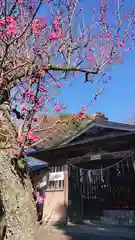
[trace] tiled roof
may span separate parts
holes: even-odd
[[[86,115],[86,118],[79,121],[74,121],[71,115],[61,117],[55,116],[47,116],[49,117],[43,116],[38,116],[36,121],[33,126],[33,135],[37,136],[37,140],[38,139],[34,144],[32,143],[31,147],[36,146],[40,148],[41,149],[47,149],[59,144],[71,136],[75,134],[87,125],[90,120],[97,119],[101,119],[108,120],[104,115],[103,113],[98,113],[94,115]],[[17,122],[17,127],[18,129],[21,123],[19,122]]]

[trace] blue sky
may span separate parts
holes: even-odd
[[[126,58],[124,64],[115,67],[111,72],[112,80],[105,84],[98,83],[94,84],[88,83],[84,83],[84,77],[80,78],[79,76],[76,80],[73,80],[73,87],[69,88],[66,84],[63,89],[59,98],[60,102],[64,102],[68,106],[67,111],[70,112],[78,112],[82,106],[86,105],[88,102],[101,87],[104,87],[105,89],[102,95],[100,95],[87,112],[92,113],[101,111],[105,113],[108,118],[113,121],[125,121],[133,115],[135,114],[135,80],[134,65],[135,53],[129,54]]]
[[[66,111],[72,113],[79,112],[81,107],[87,104],[92,98],[96,92],[100,90],[101,87],[104,87],[105,89],[104,93],[98,98],[96,102],[94,102],[92,107],[88,109],[88,113],[100,112],[104,112],[109,119],[113,121],[126,122],[131,116],[135,115],[135,74],[134,69],[135,49],[134,51],[126,54],[124,62],[122,65],[117,65],[111,70],[110,74],[113,79],[106,84],[100,83],[93,83],[95,84],[88,83],[84,83],[84,77],[82,74],[72,81],[73,87],[71,88],[67,85],[64,86],[61,91],[58,99],[60,104],[61,102],[68,107]],[[84,9],[84,15],[88,23],[89,21],[89,17],[91,14],[91,9],[98,6],[99,0],[82,0],[81,5]],[[134,1],[130,0],[125,0],[125,6],[127,10],[130,7]],[[42,8],[40,14],[43,14],[44,10]]]

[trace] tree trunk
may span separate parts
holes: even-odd
[[[14,159],[8,154],[13,148],[16,149],[15,144],[17,145],[15,132],[12,125],[9,120],[7,116],[0,106],[0,197],[5,211],[4,220],[0,222],[5,224],[3,235],[3,239],[12,240],[34,240],[34,233],[35,225],[34,223],[36,219],[36,213],[34,204],[32,201],[32,195],[31,190],[32,190],[30,181],[26,173],[26,169],[22,163],[22,161],[18,162],[17,159]],[[8,135],[8,140],[7,138]]]
[[[36,216],[36,212],[34,210],[34,203],[32,203],[31,184],[27,177],[22,184],[21,180],[11,164],[11,158],[7,157],[4,153],[5,152],[0,151],[0,188],[2,201],[5,209],[5,217],[6,235],[6,239],[13,240],[29,240],[34,239],[34,221]]]

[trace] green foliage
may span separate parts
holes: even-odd
[[[67,121],[67,123],[71,129],[76,130],[82,127],[87,123],[87,119],[79,118],[76,119],[72,117],[72,114],[67,113],[65,114],[60,114],[60,119],[63,120]]]
[[[72,116],[72,114],[67,113],[64,113],[60,114],[60,119],[62,119],[71,118]]]

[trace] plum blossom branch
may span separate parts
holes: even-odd
[[[37,14],[43,1],[44,0],[39,0],[39,3],[31,19],[27,25],[24,29],[22,33],[11,41],[10,43],[9,41],[9,44],[13,44],[14,42],[22,37],[27,30],[31,24],[33,20]]]
[[[41,130],[37,130],[36,132],[41,131],[45,131],[49,129],[52,129],[52,132],[47,135],[47,136],[42,139],[38,141],[36,141],[30,145],[29,146],[29,147],[33,147],[39,144],[40,144],[46,140],[55,132],[59,132],[60,130],[61,129],[57,127],[58,122],[59,123],[64,125],[62,126],[67,126],[68,121],[69,123],[69,118],[68,120],[63,120],[65,121],[60,120],[56,121],[56,123],[52,125],[52,126]],[[74,120],[74,119],[85,118],[86,118],[85,113],[86,109],[92,105],[95,100],[97,100],[97,97],[101,95],[103,93],[104,89],[105,88],[101,88],[94,96],[90,102],[85,106],[87,107],[82,107],[82,108],[81,112],[77,114],[73,114],[71,118],[70,117],[70,122]],[[65,137],[67,136],[69,135],[65,135]]]
[[[58,104],[57,99],[60,90],[64,83],[69,83],[69,80],[81,73],[85,74],[85,81],[94,82],[96,76],[97,81],[103,77],[107,78],[108,69],[112,66],[123,61],[123,53],[128,49],[132,49],[129,46],[134,44],[135,40],[134,26],[135,18],[135,5],[129,14],[120,14],[122,7],[120,0],[115,1],[114,8],[114,12],[108,20],[108,14],[111,14],[110,9],[110,1],[106,0],[100,0],[99,9],[93,9],[90,19],[90,24],[85,26],[83,10],[80,6],[81,2],[77,0],[55,0],[46,2],[45,6],[46,10],[50,9],[47,17],[41,16],[37,14],[39,9],[42,4],[42,0],[34,1],[21,1],[6,1],[6,16],[4,16],[4,3],[2,6],[0,21],[0,104],[7,100],[11,102],[12,97],[7,94],[9,90],[19,92],[15,96],[15,104],[20,118],[24,117],[25,123],[28,124],[28,133],[23,140],[21,147],[27,144],[27,138],[29,134],[29,140],[35,140],[29,132],[33,131],[32,126],[36,112],[44,111],[45,116],[48,114],[48,106],[51,106],[54,111],[58,113],[66,108],[63,104]],[[81,118],[85,117],[85,110],[93,103],[93,99],[89,104],[83,107],[79,114],[71,117],[75,118]],[[98,96],[94,95],[94,102]],[[40,78],[40,86],[37,85]],[[110,22],[113,17],[113,23]]]

